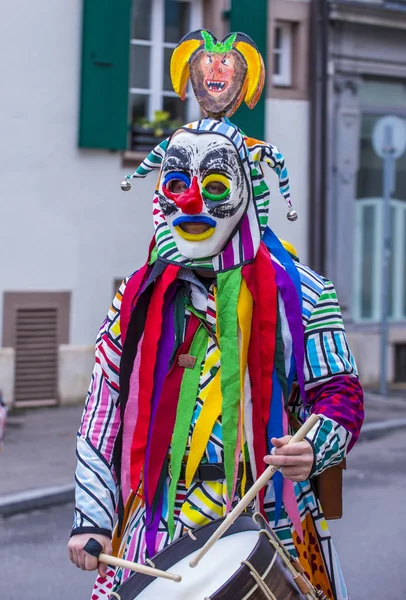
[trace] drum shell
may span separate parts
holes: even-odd
[[[251,550],[247,547],[247,555],[246,559],[264,580],[266,584],[278,600],[306,600],[306,596],[301,593],[297,587],[289,570],[279,555],[275,556],[275,550],[270,543],[266,534],[260,531],[260,527],[252,519],[251,515],[241,515],[225,534],[225,536],[238,534],[239,532],[257,530],[259,535],[257,544]],[[155,567],[162,570],[169,571],[177,562],[199,550],[217,529],[222,520],[218,520],[193,531],[196,541],[187,535],[180,538],[168,546],[153,558]],[[249,593],[249,600],[264,600],[265,594],[257,585],[247,565],[236,565],[233,576],[226,580],[222,586],[210,594],[210,600],[243,600]],[[121,600],[135,600],[152,581],[150,576],[134,573],[123,584],[117,592]],[[192,600],[204,600],[204,595],[200,598],[197,594]],[[168,581],[169,586],[178,585]],[[268,569],[273,560],[272,569]]]

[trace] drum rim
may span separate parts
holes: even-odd
[[[159,552],[151,559],[157,569],[170,570],[173,565],[201,549],[225,518],[225,517],[213,521],[196,529],[192,533],[198,539],[194,540],[187,534],[179,538]],[[139,594],[149,586],[155,579],[147,575],[137,573],[133,573],[120,587],[117,591],[122,600],[134,600],[133,594]],[[222,537],[226,537],[246,531],[255,531],[260,532],[261,526],[253,520],[252,514],[244,514],[239,516],[233,524],[225,533]]]

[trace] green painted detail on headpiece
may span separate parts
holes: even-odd
[[[234,34],[229,37],[225,43],[220,42],[214,43],[214,39],[212,35],[206,30],[202,30],[201,34],[205,42],[205,46],[204,47],[207,52],[220,53],[225,53],[230,51],[233,49],[233,45],[235,41],[237,34]]]

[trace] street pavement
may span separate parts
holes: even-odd
[[[73,515],[73,504],[60,505],[39,511],[25,512],[0,520],[0,600],[90,600],[95,574],[91,572],[84,572],[74,566],[69,560],[67,546]]]
[[[404,541],[406,537],[406,468],[405,454],[406,430],[398,430],[388,435],[357,445],[349,455],[348,468],[344,477],[344,517],[340,520],[329,523],[338,552],[352,600],[400,600],[405,597],[406,581],[406,571],[403,560]],[[22,513],[0,520],[0,572],[0,598],[6,600],[90,600],[94,574],[80,571],[70,563],[67,554],[67,543],[73,511],[73,504],[55,506],[47,510]]]
[[[344,482],[344,516],[342,520],[329,522],[330,529],[333,537],[351,596],[351,600],[400,600],[406,597],[406,571],[403,560],[406,535],[406,429],[388,434],[384,437],[356,445],[349,455]]]

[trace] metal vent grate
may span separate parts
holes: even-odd
[[[15,350],[16,354],[15,373],[15,406],[46,405],[55,404],[57,400],[58,360],[58,308],[18,308],[16,312],[15,337]]]
[[[395,383],[406,383],[406,343],[401,344],[395,344]]]

